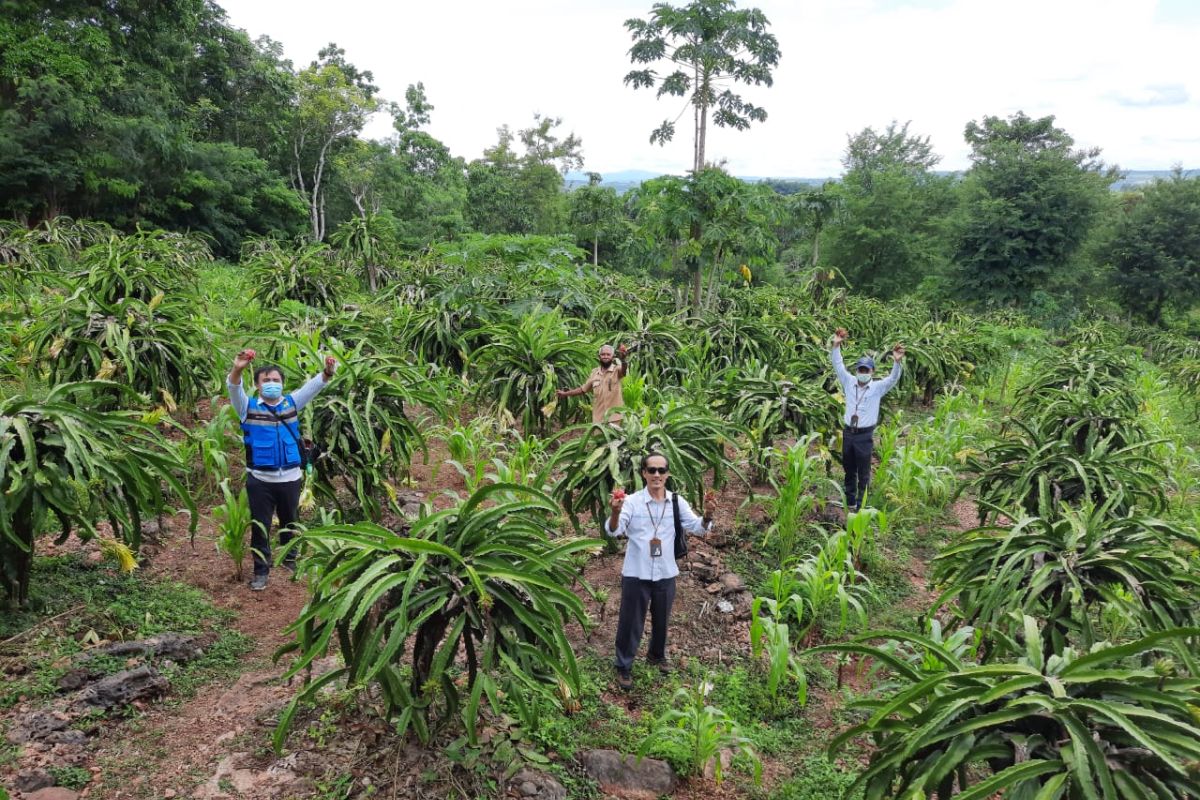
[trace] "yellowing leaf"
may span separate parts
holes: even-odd
[[[160,394],[164,405],[168,413],[174,413],[177,409],[177,404],[172,394],[165,388],[160,388]]]
[[[99,545],[101,553],[107,558],[112,558],[116,560],[122,573],[128,573],[138,568],[138,564],[131,549],[125,543],[111,539],[99,538]]]
[[[105,358],[102,362],[100,369],[96,373],[95,379],[100,380],[110,380],[116,371],[116,364],[109,359]]]
[[[149,310],[153,311],[156,308],[161,304],[165,297],[165,293],[161,291],[152,297],[148,305]]]

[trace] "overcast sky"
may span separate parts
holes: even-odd
[[[1105,159],[1127,169],[1166,169],[1177,163],[1200,168],[1200,0],[759,0],[783,53],[772,88],[746,90],[746,97],[766,107],[769,119],[745,132],[715,129],[709,134],[708,159],[724,159],[734,175],[820,177],[839,175],[847,133],[911,119],[911,132],[929,135],[947,170],[969,165],[962,133],[966,121],[1023,110],[1033,116],[1053,115],[1081,146],[1102,146]],[[218,0],[235,26],[277,39],[297,66],[307,66],[322,45],[334,40],[358,68],[371,70],[384,97],[402,102],[406,85],[422,80],[435,110],[429,131],[470,160],[495,141],[498,125],[527,126],[534,112],[563,118],[563,127],[582,137],[586,169],[607,172],[628,169],[681,173],[690,167],[691,116],[680,119],[676,141],[665,147],[648,144],[649,131],[684,107],[677,98],[656,100],[653,91],[625,88],[630,39],[622,24],[630,16],[645,16],[654,0],[401,0]],[[389,121],[380,118],[367,128],[367,136],[384,137],[391,131]]]

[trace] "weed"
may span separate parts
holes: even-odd
[[[92,773],[87,769],[75,766],[50,766],[46,770],[54,780],[55,785],[73,790],[81,790],[92,781]]]

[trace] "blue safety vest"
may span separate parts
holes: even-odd
[[[291,395],[286,395],[274,408],[262,402],[257,396],[249,398],[245,420],[242,424],[246,454],[246,464],[249,469],[276,471],[299,467],[301,463],[298,411]]]

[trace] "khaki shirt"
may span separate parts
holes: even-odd
[[[583,388],[593,394],[592,412],[594,423],[621,421],[621,414],[610,414],[611,409],[624,405],[619,361],[615,360],[607,369],[596,367],[589,376]]]

